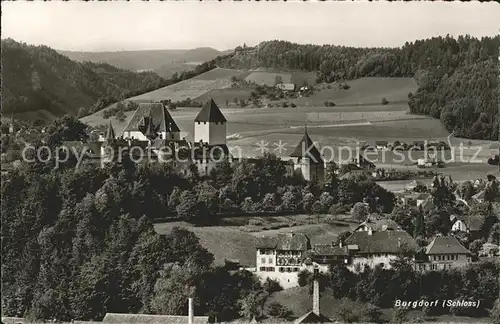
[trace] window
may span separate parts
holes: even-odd
[[[279,267],[279,272],[284,272],[284,267]]]
[[[269,264],[272,264],[273,263],[273,259],[271,258],[269,258],[268,261]]]
[[[300,270],[298,269],[300,268],[297,267],[293,268],[294,273],[295,272],[298,272]]]
[[[260,267],[259,270],[260,271],[264,272],[265,270],[266,272],[266,268],[264,267]]]
[[[270,272],[274,272],[275,270],[275,268],[273,267],[267,267],[267,271]]]
[[[206,122],[204,120],[204,125],[206,125]]]
[[[289,266],[287,269],[286,267],[287,272],[292,272],[292,270]]]
[[[200,125],[200,121],[198,121],[197,124]]]
[[[266,259],[265,258],[261,258],[261,263],[264,264],[266,263]]]
[[[437,265],[436,264],[432,264],[431,266],[431,270],[436,270],[437,269]]]

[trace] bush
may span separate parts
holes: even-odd
[[[492,323],[496,324],[500,324],[500,299],[497,299],[495,302],[493,307],[490,312],[490,317],[492,321]]]
[[[381,104],[384,105],[388,104],[389,102],[385,97],[381,99]]]
[[[275,318],[282,318],[287,320],[291,318],[293,314],[293,312],[288,308],[280,303],[275,301],[276,302],[271,302],[268,306],[268,315]]]
[[[349,323],[359,322],[361,318],[360,317],[359,313],[358,313],[361,308],[357,303],[347,298],[342,298],[341,303],[337,311],[337,316],[342,322]]]
[[[363,321],[365,321],[373,323],[377,323],[381,321],[381,319],[382,313],[380,308],[371,304],[366,304],[362,309],[362,317]]]
[[[283,102],[282,105],[283,108],[287,108],[288,107],[288,103],[287,102]]]
[[[291,103],[291,107],[294,108],[296,108],[297,107],[295,103]]]
[[[270,294],[283,290],[282,286],[281,286],[277,280],[272,280],[274,279],[267,278],[263,285],[263,288]]]
[[[250,219],[248,222],[248,225],[258,226],[263,225],[263,222],[259,220],[254,219]]]
[[[407,310],[406,310],[402,308],[395,308],[392,313],[391,316],[390,323],[401,324],[406,323],[408,319],[407,316]]]

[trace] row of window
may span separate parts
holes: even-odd
[[[213,122],[217,125],[220,123],[222,125],[225,123],[223,122]],[[201,124],[200,120],[199,122],[198,120],[197,124]],[[203,124],[206,124],[208,122],[204,121]]]
[[[278,270],[282,273],[286,272],[290,273],[293,272],[299,272],[301,268],[297,267],[286,267],[288,268],[283,267],[279,267]],[[261,267],[260,266],[259,271],[264,272],[273,272],[275,271],[275,267]]]
[[[270,249],[259,249],[259,254],[266,255],[273,255],[274,253],[274,251]]]
[[[287,268],[281,267],[279,267],[279,272],[299,272],[300,269],[297,267],[292,268],[288,267]]]
[[[434,261],[438,261],[453,260],[458,260],[458,255],[434,255],[433,258]]]

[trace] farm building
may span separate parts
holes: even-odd
[[[283,91],[295,91],[295,84],[291,83],[281,83],[276,85],[276,88]]]

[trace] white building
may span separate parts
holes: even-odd
[[[455,237],[451,236],[444,237],[442,236],[437,236],[426,248],[425,252],[427,260],[417,264],[417,269],[421,271],[431,270],[441,270],[464,267],[472,262],[471,257],[472,253],[461,244]]]
[[[418,247],[416,241],[407,232],[403,230],[392,221],[388,220],[376,220],[362,223],[343,243],[347,248],[350,256],[350,263],[348,267],[352,272],[362,271],[365,266],[372,268],[381,264],[384,268],[391,269],[391,261],[396,260],[400,256],[402,252],[410,251],[415,252]]]
[[[256,274],[263,282],[268,278],[278,281],[283,288],[290,288],[298,285],[298,273],[303,269],[303,261],[307,251],[311,249],[310,240],[306,235],[302,234],[286,233],[288,234],[279,234],[273,237],[263,237],[258,240],[256,252]]]

